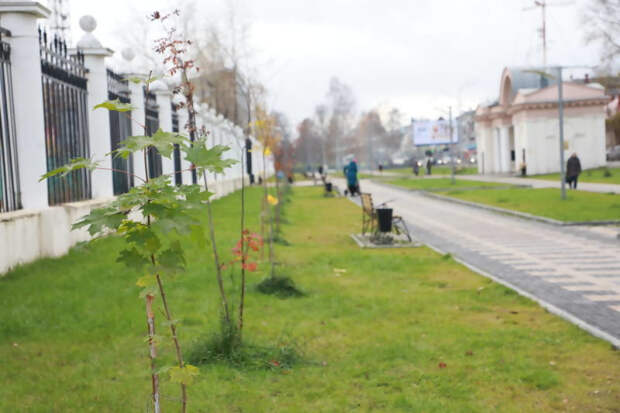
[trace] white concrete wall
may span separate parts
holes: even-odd
[[[486,124],[481,123],[477,122],[475,125],[475,130],[477,153],[477,165],[479,173],[484,174],[488,174],[491,170],[489,162],[491,149],[489,146],[489,136],[491,133],[490,127]]]
[[[520,148],[526,149],[527,170],[529,175],[560,172],[560,164],[559,127],[557,119],[542,117],[526,118],[515,124],[515,135],[519,129],[521,135],[519,139],[521,143]],[[564,130],[565,147],[564,154],[565,162],[571,153],[576,152],[580,160],[583,169],[600,167],[605,165],[605,131],[604,114],[592,113],[565,117]]]
[[[522,111],[513,115],[515,161],[513,166],[510,161],[509,128],[505,126],[480,122],[476,124],[476,136],[478,152],[478,166],[480,173],[491,174],[512,172],[520,173],[523,150],[525,150],[528,175],[555,173],[560,171],[559,125],[556,112],[557,111]],[[605,165],[605,112],[590,108],[566,108],[564,120],[565,160],[574,152],[578,153],[583,169],[597,168]],[[484,158],[484,171],[482,164]]]

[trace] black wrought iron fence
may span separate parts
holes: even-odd
[[[158,130],[159,126],[159,118],[158,107],[155,94],[151,92],[147,93],[145,89],[144,93],[145,109],[145,123],[147,135],[150,136]],[[156,148],[150,147],[147,153],[147,166],[149,178],[154,178],[162,175],[162,160],[160,155]]]
[[[117,156],[113,156],[112,161],[113,190],[115,195],[122,194],[128,192],[130,188],[134,186],[134,180],[133,175],[134,171],[133,156],[131,155],[126,159]],[[113,150],[118,149],[122,141],[131,136],[131,112],[125,112],[109,111],[111,148]],[[124,103],[131,103],[128,80],[108,69],[107,72],[108,96],[110,100],[118,100]],[[120,172],[125,170],[127,173]]]
[[[78,157],[90,157],[88,122],[87,88],[86,69],[84,65],[84,55],[79,52],[72,56],[68,56],[66,43],[56,36],[48,42],[47,32],[39,30],[45,127],[45,135],[47,166],[48,171],[55,169]],[[91,176],[87,168],[72,172],[66,177],[54,177],[48,180],[48,203],[52,205],[83,200],[91,198]]]
[[[174,146],[173,158],[174,164],[174,172],[175,170],[174,179],[175,185],[182,186],[182,173],[181,154],[180,147],[177,143]],[[179,118],[176,105],[173,102],[171,105],[172,113],[172,132],[179,133]]]
[[[10,58],[10,45],[2,39],[2,35],[11,35],[6,29],[0,28],[0,212],[5,212],[15,210],[21,208],[20,190],[18,168],[13,99],[13,93]]]

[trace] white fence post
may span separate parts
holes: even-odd
[[[108,111],[103,109],[92,110],[94,106],[108,100],[108,89],[105,59],[114,53],[111,49],[103,47],[92,33],[97,25],[96,21],[92,16],[86,15],[79,19],[80,27],[85,33],[77,44],[77,49],[71,50],[74,54],[78,50],[84,54],[84,64],[88,71],[88,81],[87,86],[88,96],[87,105],[89,125],[90,152],[93,159],[98,160],[103,160],[102,166],[108,168],[112,166],[110,161],[105,155],[111,152],[110,120]],[[113,197],[113,180],[111,171],[103,170],[97,170],[92,173],[92,199]]]
[[[141,125],[145,125],[145,97],[142,83],[138,83],[130,81],[128,83],[131,106],[135,108],[131,112],[131,116],[133,120],[131,123],[131,136],[145,136],[145,130]],[[145,168],[145,160],[142,152],[135,152],[133,155],[134,175],[142,179],[146,179]],[[135,58],[135,54],[131,49],[127,48],[122,51],[122,56],[125,61],[125,68],[131,69],[131,61]],[[128,77],[144,77],[143,75],[131,72],[130,70],[123,74]],[[138,185],[142,181],[136,180],[135,184]]]
[[[44,119],[44,110],[42,96],[42,82],[40,49],[37,26],[37,19],[48,17],[50,13],[50,9],[35,1],[3,1],[0,5],[0,25],[12,32],[7,39],[11,46],[11,61],[14,95],[14,101],[17,153],[22,205],[24,209],[40,209],[48,206],[47,182],[39,182],[39,177],[47,172]]]

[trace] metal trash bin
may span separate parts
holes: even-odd
[[[388,233],[392,231],[392,224],[393,208],[379,208],[375,210],[377,214],[378,228],[379,232]]]

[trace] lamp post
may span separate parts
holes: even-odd
[[[559,123],[559,139],[560,151],[561,191],[561,199],[566,200],[566,184],[565,173],[564,150],[564,125],[563,118],[564,114],[563,107],[563,91],[562,68],[561,66],[556,67],[558,79],[558,101]]]
[[[449,144],[451,164],[451,184],[454,185],[455,183],[455,171],[454,148],[453,130],[452,121],[452,108],[450,105],[449,110],[449,126],[450,144]]]

